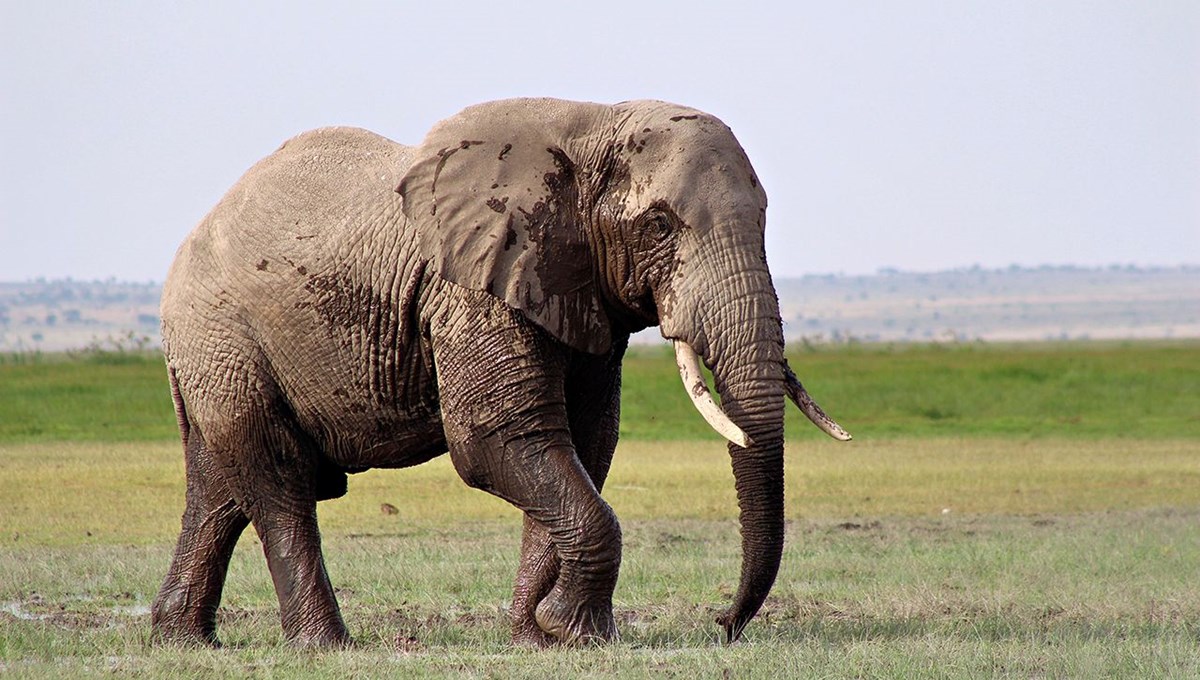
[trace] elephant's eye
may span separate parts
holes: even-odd
[[[656,239],[665,238],[670,234],[671,228],[668,218],[660,215],[652,218],[650,225],[650,231]]]

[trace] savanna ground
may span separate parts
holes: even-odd
[[[443,458],[413,470],[370,472],[351,477],[349,495],[320,505],[328,567],[357,647],[335,652],[297,652],[283,644],[273,590],[253,531],[247,532],[234,556],[219,621],[224,650],[190,649],[149,645],[148,607],[171,557],[183,501],[182,461],[160,360],[133,352],[100,352],[77,355],[0,355],[0,674],[37,677],[83,675],[313,677],[389,676],[568,677],[599,674],[704,677],[1200,677],[1200,343],[1136,343],[1008,346],[853,346],[794,353],[790,362],[815,396],[856,438],[840,445],[789,414],[787,476],[788,541],[778,582],[742,643],[722,645],[713,618],[736,588],[740,556],[732,478],[725,449],[692,410],[680,388],[669,353],[640,348],[626,362],[623,437],[605,494],[623,521],[626,551],[615,600],[622,640],[605,648],[533,651],[509,647],[507,609],[519,538],[519,514],[501,501],[464,487]]]

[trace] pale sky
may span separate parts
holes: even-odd
[[[740,138],[768,191],[768,257],[775,276],[871,273],[886,266],[919,272],[961,267],[1200,263],[1200,4],[1193,0],[877,2],[528,2],[109,2],[0,0],[0,281],[66,277],[162,281],[178,243],[247,167],[299,131],[332,124],[363,126],[402,142],[417,144],[431,124],[474,102],[516,96],[550,96],[605,102],[654,97],[700,108],[721,117]]]

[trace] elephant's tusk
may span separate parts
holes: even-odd
[[[695,350],[682,340],[675,340],[674,345],[677,364],[683,384],[694,406],[713,429],[729,441],[745,449],[752,443],[748,435],[735,424],[730,419],[713,400],[700,368],[700,359]]]
[[[789,397],[810,420],[820,429],[833,438],[842,441],[848,441],[852,439],[851,435],[839,425],[827,416],[819,406],[812,399],[785,361],[784,365],[785,377],[785,389]]]

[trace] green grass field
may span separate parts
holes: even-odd
[[[742,644],[721,646],[712,618],[736,587],[740,557],[732,479],[725,450],[690,408],[666,351],[638,350],[626,361],[623,437],[605,493],[625,527],[625,557],[615,599],[622,641],[605,648],[541,652],[513,649],[507,643],[507,606],[519,539],[519,514],[506,504],[462,485],[444,458],[408,471],[372,471],[351,477],[348,496],[320,505],[328,566],[357,647],[325,654],[293,651],[282,643],[275,598],[256,537],[248,531],[234,557],[220,619],[225,650],[196,650],[150,646],[148,606],[169,561],[183,503],[183,466],[160,359],[132,354],[0,357],[0,675],[73,678],[82,675],[312,677],[572,677],[584,675],[723,677],[1200,677],[1200,591],[1200,343],[1106,345],[847,347],[796,353],[789,361],[820,403],[856,436],[854,443],[837,444],[789,415],[787,477],[788,541],[777,586]]]
[[[983,345],[853,346],[792,353],[788,360],[811,394],[859,438],[970,436],[1166,438],[1200,439],[1200,343],[1171,343],[1038,345],[999,347]],[[95,352],[71,357],[60,355],[0,356],[0,443],[46,441],[142,441],[171,439],[177,435],[162,360],[154,354]],[[622,440],[718,440],[683,395],[669,348],[634,348],[624,363]],[[788,437],[794,441],[823,439],[795,409],[789,409]]]

